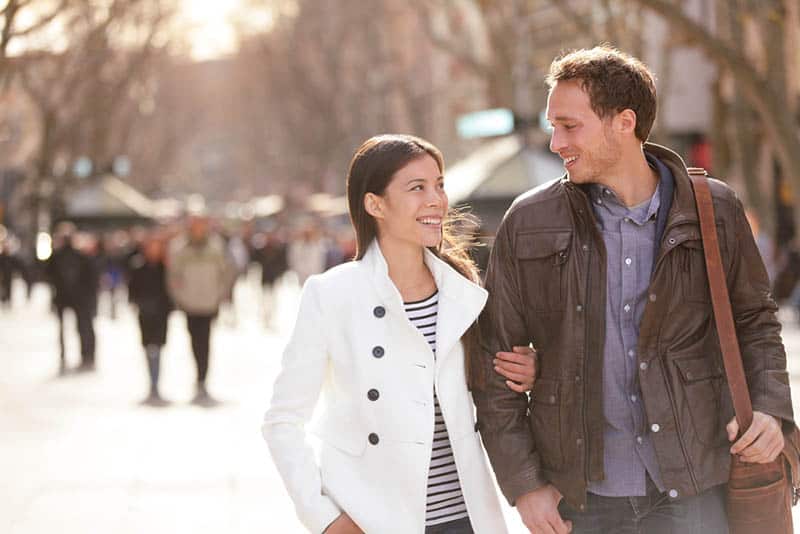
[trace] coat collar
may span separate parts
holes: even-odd
[[[425,249],[424,260],[434,278],[438,290],[439,298],[437,328],[437,350],[438,360],[443,360],[467,329],[478,317],[486,302],[488,293],[483,288],[467,279],[429,250]],[[416,332],[416,328],[411,324],[406,315],[401,295],[388,275],[388,266],[377,241],[374,239],[361,261],[368,271],[384,307],[393,320],[402,320]]]
[[[652,156],[667,168],[674,179],[674,191],[665,227],[673,226],[684,223],[698,223],[698,218],[692,186],[685,163],[677,153],[665,147],[652,143],[644,143],[644,149],[646,153]]]

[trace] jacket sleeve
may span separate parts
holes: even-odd
[[[735,226],[734,239],[729,245],[732,252],[728,283],[732,309],[744,367],[754,410],[766,413],[788,422],[793,422],[793,413],[789,377],[786,368],[786,357],[780,334],[781,326],[776,316],[777,306],[771,295],[768,276],[740,201],[735,199]]]
[[[308,441],[305,426],[311,417],[319,396],[329,363],[329,359],[323,331],[322,311],[315,286],[315,278],[311,277],[306,283],[302,292],[299,310],[294,330],[284,351],[281,370],[274,384],[271,404],[265,416],[262,431],[278,471],[294,503],[298,517],[312,533],[320,533],[337,518],[341,511],[331,498],[325,495],[322,486],[320,471]]]
[[[184,303],[182,298],[184,290],[183,283],[183,255],[179,246],[173,242],[168,246],[166,268],[166,286],[168,294],[178,308],[184,309]]]
[[[494,371],[493,360],[497,351],[510,351],[513,346],[526,346],[530,342],[525,320],[524,305],[518,279],[512,239],[509,235],[508,225],[504,219],[498,231],[487,269],[486,288],[489,294],[487,304],[480,318],[481,340],[482,347],[477,364],[483,367],[481,374],[487,378],[484,382],[473,387],[473,397],[475,401],[481,436],[501,490],[512,506],[518,497],[547,483],[542,474],[540,458],[535,448],[528,420],[528,400],[526,394],[519,394],[508,388],[503,377]]]

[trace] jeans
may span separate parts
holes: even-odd
[[[95,359],[95,348],[96,342],[93,321],[94,316],[92,308],[88,305],[77,305],[72,307],[75,314],[81,349],[81,365],[94,365]],[[57,310],[59,321],[59,335],[60,353],[62,365],[65,361],[65,350],[64,315],[66,307],[59,307]]]
[[[205,384],[209,363],[209,355],[210,333],[211,323],[214,316],[210,315],[191,315],[187,313],[187,324],[190,335],[193,352],[197,367],[197,378],[198,384]]]
[[[562,500],[558,509],[563,519],[573,521],[573,534],[728,534],[727,516],[725,509],[725,492],[726,488],[724,484],[707,490],[699,495],[671,501],[665,493],[660,492],[648,476],[647,485],[647,495],[636,497],[608,497],[587,493],[586,511],[580,512]]]
[[[474,534],[469,518],[463,518],[449,522],[425,527],[425,534]]]

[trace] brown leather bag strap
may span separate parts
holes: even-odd
[[[744,372],[740,350],[736,334],[727,285],[723,269],[715,221],[712,199],[705,170],[698,168],[688,168],[689,174],[692,182],[698,210],[703,247],[715,321],[723,357],[724,365],[732,398],[740,434],[744,433],[752,423],[753,415],[751,400]]]

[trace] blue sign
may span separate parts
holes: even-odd
[[[474,138],[506,135],[514,132],[514,117],[513,112],[509,109],[501,108],[485,110],[460,116],[457,120],[457,131],[460,137],[467,139]]]

